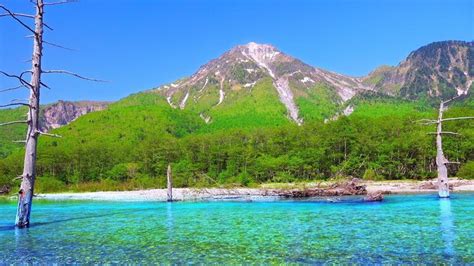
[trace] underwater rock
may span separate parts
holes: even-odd
[[[384,199],[383,192],[381,191],[374,191],[376,192],[371,192],[367,194],[364,198],[364,201],[369,202],[382,201]]]

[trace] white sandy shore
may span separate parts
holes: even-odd
[[[256,200],[273,199],[278,198],[278,194],[275,189],[267,188],[237,188],[233,189],[211,188],[205,189],[183,188],[175,188],[173,191],[173,199],[180,201],[211,200],[224,200],[241,199]],[[74,193],[39,194],[38,198],[53,200],[93,200],[116,201],[167,201],[167,193],[166,189],[150,189],[148,190],[124,191],[92,192]],[[367,192],[383,191],[388,194],[419,193],[436,193],[435,181],[392,181],[374,182],[366,181],[361,183],[367,186]],[[452,191],[457,192],[474,192],[474,180],[455,180],[449,181],[452,186]]]

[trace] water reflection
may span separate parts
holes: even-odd
[[[451,202],[449,198],[442,198],[439,200],[440,208],[440,217],[441,229],[442,239],[445,244],[445,255],[454,256],[455,254],[453,243],[455,239],[455,234],[454,217],[451,210]]]
[[[172,206],[173,208],[173,203],[171,202],[167,202],[166,209],[167,217],[166,221],[167,229],[168,241],[170,241],[170,243],[173,239],[173,223],[174,225],[173,218],[173,211]]]

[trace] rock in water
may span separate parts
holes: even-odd
[[[369,192],[364,198],[364,201],[369,202],[382,201],[384,198],[382,191],[377,191],[373,192]]]

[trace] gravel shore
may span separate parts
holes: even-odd
[[[282,193],[290,190],[290,189],[255,188],[236,188],[232,189],[214,188],[175,188],[173,191],[173,199],[177,201],[219,200],[274,200],[282,197]],[[89,192],[79,193],[64,193],[38,194],[37,198],[52,200],[91,200],[114,201],[167,201],[167,189],[149,189],[147,190],[124,191]],[[367,193],[380,191],[386,194],[425,193],[436,193],[436,181],[363,181],[359,184],[366,186]],[[453,192],[465,192],[474,191],[474,180],[455,180],[449,181]],[[292,191],[299,191],[302,189],[291,189]],[[310,185],[307,189],[311,189]]]

